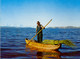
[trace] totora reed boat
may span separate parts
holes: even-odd
[[[42,43],[39,43],[34,41],[30,41],[30,40],[25,39],[26,42],[29,47],[37,49],[37,50],[42,50],[42,51],[53,51],[53,50],[58,50],[60,48],[61,45],[59,43],[58,45],[42,44]],[[30,43],[29,42],[30,42]],[[29,43],[29,44],[28,43]]]

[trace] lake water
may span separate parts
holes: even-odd
[[[68,29],[53,28],[47,28],[43,30],[43,39],[47,39],[54,40],[52,39],[57,40],[63,40],[68,39],[72,41],[76,46],[77,47],[72,48],[68,46],[62,45],[62,47],[58,50],[60,51],[48,52],[40,52],[36,50],[31,49],[27,47],[26,46],[25,38],[31,39],[35,34],[36,30],[35,28],[23,28],[9,27],[1,27],[1,32],[0,30],[1,35],[0,40],[1,38],[1,45],[0,49],[1,55],[0,55],[2,59],[80,59],[80,29],[76,28],[72,29],[74,28],[71,29],[67,28]],[[33,39],[37,40],[36,37]]]

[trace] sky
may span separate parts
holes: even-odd
[[[37,23],[36,25],[37,21],[41,21],[39,22],[44,26],[45,26],[47,22],[51,19],[53,19],[52,22],[46,27],[55,27],[70,26],[78,26],[76,27],[80,26],[80,0],[1,0],[1,15],[0,26],[10,26],[25,27],[36,27]]]

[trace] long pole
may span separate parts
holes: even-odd
[[[29,41],[28,45],[40,32],[45,28],[42,28],[34,37],[32,37],[31,41]],[[52,21],[52,19],[44,26],[45,27]]]

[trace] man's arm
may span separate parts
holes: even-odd
[[[42,25],[40,26],[44,29],[46,28]]]

